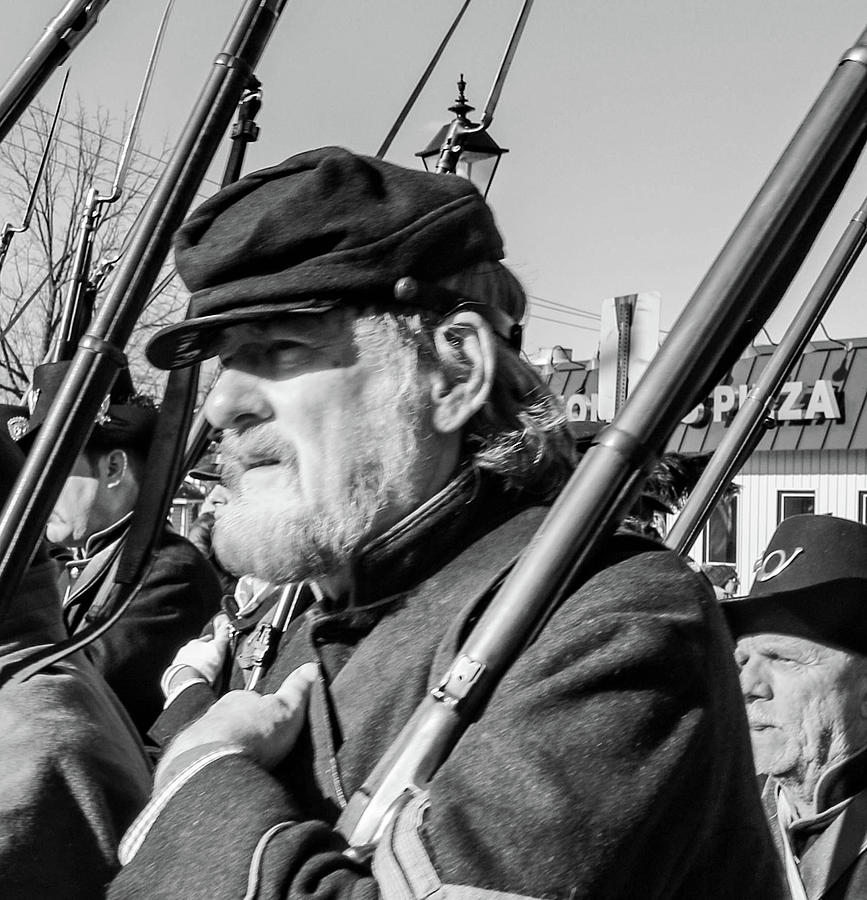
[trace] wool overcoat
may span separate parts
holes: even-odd
[[[150,773],[144,750],[124,710],[90,662],[80,652],[21,683],[5,680],[0,687],[0,895],[6,900],[93,900],[104,895],[105,886],[118,866],[116,850],[122,834],[146,802],[150,788]],[[0,673],[32,652],[65,638],[53,564],[47,563],[30,571],[0,622]]]
[[[219,608],[221,589],[215,570],[190,542],[166,525],[152,567],[146,575],[141,588],[120,620],[107,632],[89,645],[86,652],[128,712],[141,736],[145,736],[162,709],[163,699],[158,682],[180,646],[196,636]],[[91,547],[86,563],[68,589],[64,602],[64,620],[70,633],[77,633],[106,615],[106,590],[113,579],[127,532],[127,521],[105,533],[101,541]],[[67,569],[78,564],[68,562]]]
[[[271,773],[241,754],[217,755],[192,775],[189,771],[154,800],[124,840],[120,858],[127,863],[111,887],[111,898],[299,898],[495,898],[504,894],[555,899],[773,900],[785,895],[754,777],[743,705],[728,635],[710,588],[680,558],[639,537],[616,537],[596,572],[560,606],[536,640],[509,670],[481,718],[465,735],[410,811],[416,817],[409,831],[379,845],[372,874],[343,854],[346,844],[333,826],[348,797],[358,788],[428,690],[437,684],[494,585],[532,537],[547,511],[507,493],[492,479],[458,480],[366,549],[357,562],[355,588],[347,612],[312,606],[286,638],[260,689],[271,692],[301,662],[318,661],[322,674],[311,695],[307,729],[289,758]],[[199,684],[182,693],[167,715],[195,716],[207,691]]]

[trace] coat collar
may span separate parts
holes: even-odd
[[[867,848],[867,747],[863,749],[827,770],[820,779],[815,791],[816,815],[793,822],[788,830],[788,839],[800,857],[798,868],[809,900],[821,898]],[[782,857],[785,853],[782,843],[783,839],[777,814],[777,793],[782,787],[772,778],[768,778],[763,793],[763,801],[773,836]]]
[[[815,808],[818,816],[835,806],[847,798],[851,797],[867,788],[867,746],[828,769],[820,778],[815,791]]]
[[[79,556],[73,564],[83,567],[92,558],[123,535],[128,527],[132,518],[133,512],[132,510],[104,529],[93,534],[86,541]]]
[[[539,504],[538,498],[505,489],[497,477],[468,464],[440,491],[362,549],[353,562],[350,594],[335,602],[324,601],[323,607],[329,611],[370,609],[420,584],[450,561],[475,538],[526,507]]]

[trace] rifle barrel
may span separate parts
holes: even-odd
[[[354,847],[366,848],[375,841],[389,810],[408,786],[425,786],[494,689],[507,668],[552,614],[558,602],[574,590],[638,494],[644,477],[682,417],[730,365],[779,302],[845,183],[867,137],[867,31],[843,59],[675,325],[671,333],[613,423],[603,430],[558,498],[544,522],[467,639],[438,689],[427,697],[341,816],[340,829]]]
[[[781,389],[787,376],[832,302],[867,241],[867,199],[866,197],[839,240],[792,322],[727,430],[666,539],[667,546],[679,553],[685,553],[697,538],[716,504],[724,493],[728,485],[761,440],[771,404]]]
[[[89,435],[101,403],[126,360],[123,350],[169,250],[172,235],[182,221],[230,122],[239,99],[285,5],[286,0],[245,0],[222,52],[218,56],[169,163],[152,194],[96,320],[80,342],[72,364],[0,517],[0,616],[8,599],[15,593],[71,467]]]
[[[0,91],[0,142],[4,139],[56,67],[60,66],[78,44],[95,25],[100,13],[107,4],[109,0],[69,0],[57,16],[49,22],[39,40],[12,74]]]

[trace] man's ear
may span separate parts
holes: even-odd
[[[123,449],[115,448],[107,453],[102,459],[104,470],[106,487],[113,488],[119,486],[127,472],[129,463],[127,454]]]
[[[434,334],[434,341],[442,367],[431,375],[432,422],[435,429],[443,434],[456,433],[487,402],[493,382],[496,366],[496,337],[489,323],[478,313],[466,310],[453,313],[437,325]]]

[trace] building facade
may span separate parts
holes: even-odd
[[[736,488],[718,507],[689,554],[698,562],[728,563],[735,565],[742,587],[750,586],[754,566],[780,520],[801,513],[831,514],[867,524],[867,338],[843,342],[831,341],[810,344],[789,377],[774,407],[771,424],[734,481]],[[677,427],[666,450],[689,455],[712,455],[771,354],[773,347],[754,347],[740,359],[723,381]],[[568,414],[578,433],[591,433],[605,425],[597,416],[598,371],[592,364],[561,359],[545,372],[551,389],[565,398]]]

